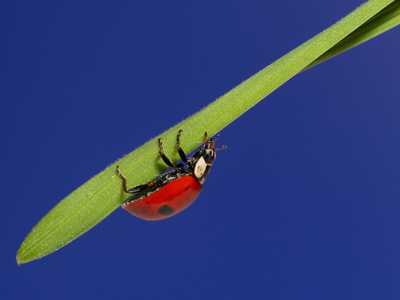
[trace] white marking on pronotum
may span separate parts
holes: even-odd
[[[204,174],[207,168],[207,164],[204,159],[203,157],[200,157],[196,163],[194,169],[194,174],[197,179],[200,179]]]

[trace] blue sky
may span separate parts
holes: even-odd
[[[295,77],[222,131],[219,142],[229,148],[220,152],[199,199],[183,213],[161,222],[144,222],[119,209],[93,229],[64,248],[42,259],[19,267],[14,261],[17,249],[32,227],[55,205],[72,191],[120,157],[202,108],[256,72],[332,24],[360,5],[362,1],[333,1],[121,1],[71,2],[67,3],[8,1],[0,9],[1,64],[0,107],[1,153],[3,161],[0,173],[2,260],[0,287],[0,299],[129,299],[398,299],[400,295],[400,91],[399,28],[394,29],[356,48]]]

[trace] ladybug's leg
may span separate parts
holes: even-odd
[[[158,139],[159,149],[160,149],[159,152],[160,155],[163,160],[167,165],[175,170],[176,168],[165,154],[164,155],[162,143],[161,140],[161,138]]]
[[[188,162],[187,157],[185,153],[181,147],[180,146],[180,137],[182,130],[179,130],[179,131],[176,138],[176,144],[177,150],[182,161],[188,165]]]
[[[144,190],[148,187],[153,185],[155,183],[151,182],[133,187],[129,189],[127,188],[127,184],[125,176],[123,175],[119,169],[119,166],[117,166],[116,169],[118,175],[122,178],[123,182],[123,188],[125,192],[126,193],[130,194],[134,194],[140,192]]]
[[[205,132],[204,137],[204,142],[205,142],[207,146],[205,147],[209,148],[212,143],[212,136],[209,140],[207,133],[208,132]],[[202,147],[198,148],[201,149],[201,148]]]

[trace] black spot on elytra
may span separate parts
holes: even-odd
[[[174,213],[174,209],[168,206],[169,205],[165,205],[161,207],[160,207],[158,211],[159,211],[160,214],[165,215],[170,215]]]

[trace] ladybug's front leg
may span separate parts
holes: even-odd
[[[121,172],[119,169],[119,166],[117,166],[116,169],[118,175],[122,178],[123,182],[123,188],[125,192],[126,193],[130,194],[134,194],[140,192],[144,190],[148,187],[153,185],[155,183],[153,182],[148,182],[148,183],[136,186],[129,189],[127,187],[127,182],[125,177]]]

